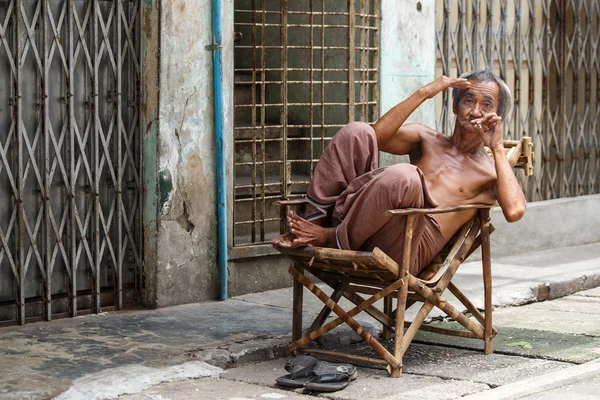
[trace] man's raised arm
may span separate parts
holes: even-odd
[[[521,219],[524,214],[526,207],[526,199],[509,162],[504,147],[502,137],[502,117],[494,113],[490,113],[481,118],[471,121],[476,124],[479,123],[483,125],[480,134],[485,145],[490,148],[493,154],[497,178],[495,187],[496,197],[505,217],[508,222],[515,222]]]
[[[451,87],[456,88],[465,89],[470,87],[470,83],[466,79],[458,78],[449,78],[445,76],[441,77],[421,88],[414,93],[408,98],[395,106],[382,116],[373,126],[377,138],[377,142],[379,150],[399,155],[408,154],[420,140],[417,130],[412,129],[405,129],[401,128],[408,117],[426,100]]]

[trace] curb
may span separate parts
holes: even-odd
[[[595,274],[590,276],[583,276],[564,281],[552,282],[548,282],[540,285],[533,289],[534,296],[537,301],[551,300],[567,296],[580,291],[592,289],[600,286],[600,274]]]
[[[586,380],[589,375],[600,374],[600,359],[579,365],[556,371],[530,379],[515,382],[461,398],[467,400],[510,400],[532,395],[539,394],[543,397],[548,396],[541,393],[547,391],[565,386],[579,383]]]

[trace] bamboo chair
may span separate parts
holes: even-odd
[[[419,329],[436,333],[483,340],[485,354],[492,354],[492,340],[497,332],[492,325],[492,287],[490,249],[490,235],[494,228],[490,222],[490,205],[477,204],[431,209],[402,209],[385,211],[391,217],[406,216],[406,222],[402,265],[397,263],[377,248],[370,252],[313,247],[293,248],[275,247],[295,262],[288,271],[293,277],[293,314],[292,341],[287,350],[292,353],[309,353],[343,357],[351,360],[386,365],[389,374],[393,377],[399,377],[402,373],[402,358]],[[476,215],[462,227],[431,264],[417,276],[408,273],[414,222],[417,215],[444,213],[477,209]],[[309,343],[343,323],[348,324],[382,359],[359,356],[308,347]],[[463,261],[481,245],[484,288],[484,314],[480,312],[464,294],[452,283],[452,279]],[[504,141],[511,165],[524,169],[527,177],[533,172],[533,156],[531,139],[526,137],[519,141]],[[395,332],[393,350],[389,351],[353,317],[364,311],[383,324],[383,339],[390,339]],[[304,287],[324,303],[324,307],[304,334],[302,329],[303,295]],[[464,328],[460,330],[429,326],[423,323],[435,305]],[[471,319],[446,301],[442,295],[447,288],[476,319]],[[404,311],[417,301],[423,304],[412,322],[405,322]],[[305,275],[306,270],[334,290],[330,297]],[[292,206],[303,204],[304,200],[280,201],[283,217]],[[345,311],[338,303],[343,296],[356,306]],[[338,316],[335,320],[325,323],[332,311]],[[383,311],[373,305],[383,298]],[[396,311],[392,310],[392,299],[397,299]]]

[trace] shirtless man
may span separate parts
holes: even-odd
[[[322,211],[320,219],[312,222],[293,213],[288,216],[290,232],[272,239],[272,245],[284,247],[294,247],[307,245],[369,251],[378,247],[399,263],[401,259],[404,221],[382,215],[386,209],[414,207],[439,207],[480,203],[493,204],[497,201],[508,222],[518,221],[525,212],[526,200],[505,154],[502,136],[502,117],[510,110],[511,96],[505,83],[489,71],[474,71],[457,78],[441,77],[420,89],[390,110],[371,127],[363,123],[351,123],[337,133],[321,158],[308,191],[308,199],[313,206]],[[415,224],[416,239],[411,252],[414,256],[410,269],[415,275],[427,264],[476,211],[468,210],[459,212],[430,215],[417,217]],[[456,119],[453,136],[448,137],[422,124],[403,124],[420,104],[449,88],[453,88],[453,109]],[[409,155],[411,163],[377,168],[377,150],[399,155]],[[493,158],[485,151],[484,146],[491,150]]]

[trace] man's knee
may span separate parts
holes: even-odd
[[[386,184],[391,184],[395,182],[399,182],[410,185],[413,184],[421,185],[421,178],[419,173],[419,169],[414,165],[407,163],[398,163],[384,168],[386,169],[381,173],[380,179],[384,180]]]
[[[356,121],[355,122],[351,122],[343,127],[337,132],[335,136],[339,139],[357,138],[358,139],[364,140],[365,136],[369,140],[376,140],[375,132],[371,125],[364,122]]]
[[[419,170],[416,166],[406,163],[401,164],[396,164],[388,167],[377,177],[379,186],[388,193],[391,199],[395,202],[399,202],[397,206],[403,205],[404,206],[413,206],[417,207],[422,206],[423,181]]]

